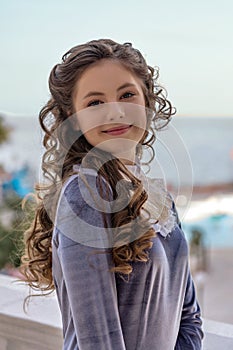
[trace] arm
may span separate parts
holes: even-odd
[[[196,294],[195,289],[191,275],[189,270],[188,276],[183,306],[181,318],[180,327],[176,344],[175,350],[200,350],[203,336],[202,327],[200,308],[198,303],[196,299]],[[178,214],[174,202],[173,203],[173,210],[176,215],[178,226],[182,229]]]
[[[181,318],[180,327],[176,344],[175,350],[201,350],[201,342],[203,337],[203,333],[201,328],[202,322],[200,316],[200,309],[196,299],[195,291],[192,279],[190,273],[189,273],[183,307]]]
[[[71,217],[69,214],[69,220],[62,223],[61,227],[62,229],[58,236],[59,247],[58,252],[63,274],[64,281],[67,290],[72,317],[79,346],[81,350],[108,350],[110,349],[125,350],[125,347],[118,310],[115,277],[109,270],[113,264],[109,248],[102,248],[100,242],[102,238],[98,236],[98,229],[104,227],[102,214],[92,206],[88,203],[84,201],[80,191],[78,181],[74,180],[67,188],[65,192],[66,202],[81,222],[70,222]],[[94,186],[95,177],[88,177],[88,183],[90,187]],[[94,243],[95,231],[98,244]],[[75,228],[76,236],[74,236],[74,232],[69,232]],[[92,235],[91,240],[88,239],[89,233]],[[87,241],[82,241],[85,236]],[[85,190],[85,197],[88,193]],[[64,202],[63,205],[63,214],[64,212]],[[85,229],[85,221],[87,225]]]

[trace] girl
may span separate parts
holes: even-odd
[[[158,76],[152,67],[148,66],[140,52],[127,43],[122,45],[110,40],[100,39],[74,47],[63,56],[62,61],[52,69],[49,80],[51,98],[40,113],[40,123],[45,133],[44,140],[45,152],[42,162],[42,169],[47,182],[38,188],[39,202],[33,224],[25,236],[26,251],[22,259],[24,272],[28,284],[43,291],[56,290],[63,320],[64,350],[172,350],[201,349],[202,335],[200,313],[188,264],[188,249],[173,201],[159,181],[147,178],[142,171],[140,162],[144,148],[151,150],[154,158],[152,145],[155,140],[155,130],[167,124],[174,113],[173,108],[157,82]]]

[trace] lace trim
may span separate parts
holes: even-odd
[[[149,178],[142,172],[139,164],[134,165],[127,165],[128,170],[141,180],[146,191],[148,195],[148,199],[144,205],[143,208],[147,210],[150,214],[151,219],[150,220],[156,232],[161,234],[164,238],[169,235],[176,225],[177,220],[176,215],[172,209],[173,203],[172,199],[170,195],[167,191],[163,180],[158,178]],[[154,222],[157,221],[157,223]]]
[[[148,195],[148,199],[142,208],[150,213],[150,220],[156,232],[163,236],[165,238],[169,235],[176,225],[177,220],[176,215],[172,209],[173,202],[171,197],[165,188],[164,181],[158,178],[150,178],[145,175],[141,170],[139,161],[134,165],[128,165],[126,166],[131,173],[142,181],[144,187]],[[93,169],[85,169],[85,174],[97,176],[97,172]],[[80,169],[80,165],[78,164],[73,166],[74,171],[78,173]]]

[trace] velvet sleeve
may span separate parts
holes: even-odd
[[[195,289],[190,273],[189,273],[184,301],[183,306],[178,336],[175,348],[175,350],[198,350],[202,349],[202,340],[203,336],[202,327],[202,323],[200,315],[200,308],[196,299]]]
[[[113,349],[124,350],[126,349],[122,332],[118,309],[115,276],[110,270],[113,265],[111,251],[106,245],[103,214],[99,211],[89,195],[88,189],[82,186],[82,192],[77,178],[67,186],[63,196],[65,200],[60,202],[60,207],[58,211],[58,216],[61,220],[57,223],[58,229],[57,241],[58,247],[58,253],[68,297],[78,345],[81,350],[106,350]],[[88,185],[91,189],[96,185],[94,176],[87,176]],[[105,219],[110,221],[110,214],[107,214]]]
[[[185,294],[182,311],[179,331],[177,340],[175,350],[202,350],[202,341],[203,337],[201,315],[200,307],[196,298],[196,293],[195,288],[190,271],[189,270]],[[182,230],[181,223],[175,205],[173,201],[173,209],[175,213],[177,218],[177,223]]]

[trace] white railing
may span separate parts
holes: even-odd
[[[37,297],[33,297],[27,314],[23,310],[23,300],[28,293],[28,289],[23,285],[13,282],[15,279],[0,274],[0,350],[57,350],[62,349],[62,343],[61,320],[55,295],[49,296]],[[203,320],[205,336],[203,350],[224,350],[233,349],[233,325],[221,323],[209,320]]]
[[[203,350],[228,350],[233,349],[233,324],[228,324],[205,319],[204,321],[203,319],[203,326],[205,335],[203,347]]]
[[[23,303],[24,299],[29,293],[29,289],[22,283],[16,282],[16,278],[0,275],[0,350],[57,350],[62,348],[62,343],[61,320],[55,295],[39,297],[33,297],[26,314],[23,309]]]

